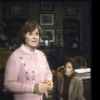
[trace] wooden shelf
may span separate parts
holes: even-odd
[[[0,53],[0,68],[5,68],[6,64],[7,61],[12,52],[13,51],[7,50],[1,50]]]

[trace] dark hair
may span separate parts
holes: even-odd
[[[71,63],[74,71],[75,67],[75,66],[73,61],[71,60],[67,60],[64,65],[64,68],[67,63]]]
[[[42,34],[42,29],[37,22],[33,21],[26,21],[20,30],[19,33],[22,43],[25,43],[25,39],[24,36],[27,32],[31,32],[35,30],[37,28],[38,28],[39,34],[40,37]]]

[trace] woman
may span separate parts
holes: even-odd
[[[68,60],[65,64],[64,73],[64,75],[60,76],[57,78],[57,84],[58,82],[57,87],[58,100],[85,100],[85,98],[83,96],[83,84],[81,79],[75,77],[74,71],[74,67],[73,62],[69,61]]]
[[[7,90],[13,93],[14,99],[15,100],[42,100],[43,95],[45,92],[46,94],[48,90],[52,90],[53,86],[52,78],[52,74],[48,64],[46,58],[45,54],[41,51],[36,49],[36,48],[38,45],[40,37],[42,33],[41,27],[35,22],[31,21],[27,21],[23,26],[20,31],[20,35],[22,40],[22,42],[21,46],[12,53],[7,62],[5,72],[4,85]]]

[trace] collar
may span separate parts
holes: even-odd
[[[27,54],[32,54],[30,55],[34,54],[37,54],[38,50],[36,48],[34,52],[35,53],[31,53],[24,45],[25,44],[21,44],[20,48],[23,52]]]
[[[68,77],[64,74],[64,79],[66,80],[70,80],[75,76],[74,72],[72,75]]]

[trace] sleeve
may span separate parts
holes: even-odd
[[[62,77],[61,76],[57,76],[57,85],[56,83],[57,87],[57,99],[60,100],[61,100],[62,96],[61,98],[61,92],[60,94],[61,87]]]
[[[80,78],[78,88],[78,97],[77,95],[78,100],[86,100],[83,95],[84,91],[83,82]]]
[[[33,92],[32,89],[33,84],[20,82],[19,83],[18,79],[20,72],[20,62],[19,61],[21,60],[16,59],[13,57],[9,57],[9,58],[7,62],[5,71],[4,80],[4,87],[9,91],[15,93],[20,93],[31,92],[29,93]]]
[[[47,76],[47,80],[52,80],[53,78],[52,79],[53,76],[51,70],[47,61],[46,59],[47,72],[48,73]]]
[[[46,55],[42,52],[42,53],[44,57],[45,62],[47,70],[47,80],[52,80],[53,78],[53,76],[50,68],[48,63]]]

